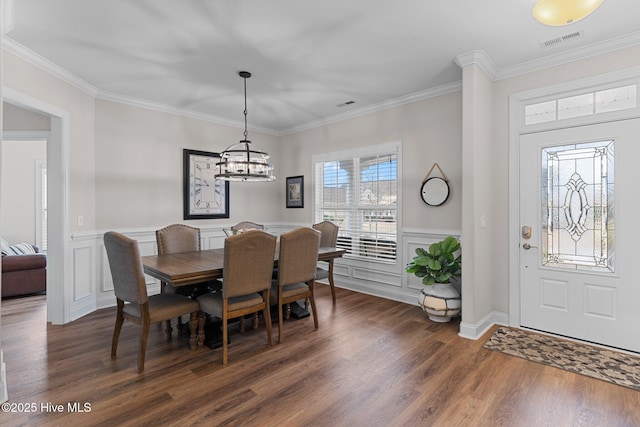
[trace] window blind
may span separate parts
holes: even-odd
[[[397,151],[392,152],[350,156],[333,160],[315,162],[315,216],[317,222],[328,220],[339,226],[338,246],[347,250],[347,256],[392,262],[396,260],[397,230],[398,158]]]

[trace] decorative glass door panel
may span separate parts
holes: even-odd
[[[542,266],[557,267],[614,272],[613,242],[614,218],[614,140],[542,148],[541,164],[542,214],[541,220]]]

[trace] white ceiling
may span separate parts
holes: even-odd
[[[254,74],[247,82],[249,127],[279,134],[392,104],[420,98],[434,92],[455,88],[461,78],[461,71],[454,61],[457,56],[476,50],[486,51],[500,77],[550,65],[609,49],[640,43],[640,2],[636,0],[606,0],[600,8],[583,20],[567,26],[550,28],[535,21],[530,12],[536,0],[223,0],[16,0],[14,6],[14,27],[7,35],[9,43],[32,51],[94,87],[98,97],[139,102],[182,111],[229,123],[243,123],[243,83],[237,72],[244,69]],[[583,36],[543,49],[539,43],[581,30]],[[348,106],[337,106],[351,100],[356,102]]]

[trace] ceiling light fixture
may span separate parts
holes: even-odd
[[[245,104],[244,113],[244,139],[239,142],[228,147],[220,155],[220,161],[216,164],[217,168],[216,179],[228,181],[272,181],[276,179],[273,173],[273,167],[269,160],[269,154],[253,145],[247,138],[248,133],[247,128],[247,108],[246,85],[246,79],[251,77],[251,73],[245,71],[241,71],[237,74],[244,79],[244,100]]]
[[[553,26],[562,26],[576,22],[584,18],[593,12],[602,4],[604,0],[539,0],[533,8],[532,13],[536,20],[546,25]]]

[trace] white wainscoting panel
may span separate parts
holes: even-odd
[[[70,246],[73,276],[72,279],[72,289],[64,294],[70,295],[70,319],[75,320],[96,310],[95,285],[95,273],[96,269],[95,254],[95,241],[92,239],[83,239],[78,241],[73,241]]]
[[[399,237],[398,258],[395,263],[376,263],[358,259],[341,258],[335,261],[334,271],[336,286],[342,288],[416,305],[418,295],[422,287],[419,279],[405,272],[405,266],[414,257],[416,247],[426,247],[430,244],[451,235],[459,237],[460,231],[411,229],[403,231]],[[72,236],[72,254],[74,278],[74,297],[82,296],[74,313],[78,317],[96,309],[114,306],[116,302],[107,258],[102,239],[104,230]],[[118,230],[138,242],[142,256],[155,255],[157,251],[155,232],[156,228]],[[225,235],[222,228],[228,228],[230,224],[222,224],[215,227],[201,227],[202,248],[207,249],[223,247]],[[305,224],[279,224],[265,224],[267,232],[278,235],[304,225]],[[160,281],[146,275],[147,290],[150,295],[160,292]],[[484,325],[477,325],[473,330]]]

